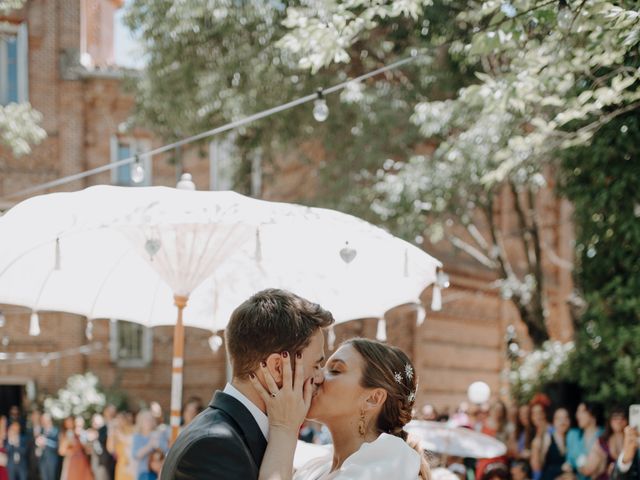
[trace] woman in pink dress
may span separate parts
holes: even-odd
[[[66,417],[63,423],[60,435],[59,448],[59,453],[64,459],[60,480],[93,480],[93,476],[88,457],[81,439],[82,429],[82,425],[76,425],[74,417]]]

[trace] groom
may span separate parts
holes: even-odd
[[[223,391],[217,391],[207,409],[197,416],[181,433],[168,453],[162,469],[161,480],[257,479],[267,443],[269,426],[264,403],[249,381],[249,374],[258,370],[261,362],[265,362],[275,380],[282,379],[282,351],[293,355],[302,351],[305,378],[313,377],[316,385],[322,382],[322,365],[324,361],[324,339],[323,330],[334,322],[332,315],[321,307],[285,290],[269,289],[257,293],[237,307],[231,316],[226,332],[226,345],[233,372],[231,383],[227,384]],[[267,388],[262,376],[258,374],[260,381]]]

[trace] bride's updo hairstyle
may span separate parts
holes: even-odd
[[[378,417],[376,426],[379,433],[387,433],[401,438],[407,442],[407,432],[403,430],[404,425],[412,419],[412,412],[415,401],[417,388],[417,376],[410,359],[401,349],[377,341],[361,338],[355,338],[345,341],[342,345],[350,345],[359,353],[363,360],[362,377],[360,383],[363,388],[383,388],[387,393],[387,397]],[[415,445],[410,441],[412,447],[416,449],[421,456],[422,462],[420,473],[420,477],[426,480],[430,479],[430,471],[422,450],[419,445]]]

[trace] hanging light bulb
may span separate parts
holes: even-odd
[[[442,308],[442,289],[448,288],[450,285],[449,275],[441,270],[439,270],[436,275],[436,279],[433,290],[432,297],[431,309],[434,311],[440,311]]]
[[[387,339],[387,333],[386,322],[385,318],[380,318],[378,321],[377,327],[376,338],[378,341],[385,342]]]
[[[87,319],[87,323],[85,331],[85,335],[87,339],[91,341],[93,338],[93,323],[92,319]]]
[[[216,334],[210,337],[209,336],[208,342],[211,349],[214,353],[217,353],[224,343],[222,337]]]
[[[417,326],[421,326],[424,322],[426,318],[426,313],[425,309],[422,305],[422,304],[418,303],[417,305],[416,303],[416,324]]]
[[[176,186],[176,188],[182,190],[195,191],[196,189],[195,183],[192,180],[192,175],[188,173],[182,173],[181,177]]]
[[[40,327],[39,320],[39,316],[37,312],[33,311],[30,318],[29,333],[30,336],[39,336],[41,332]]]
[[[2,311],[0,311],[0,328],[4,327],[5,323],[6,323],[6,319]]]
[[[144,168],[141,163],[138,155],[136,153],[135,157],[135,161],[131,164],[130,171],[131,180],[136,184],[139,184],[144,181],[145,177],[145,172]]]
[[[317,91],[317,98],[314,102],[313,113],[314,119],[319,122],[324,122],[328,117],[329,113],[329,109],[325,99],[321,87]]]
[[[557,19],[558,27],[565,32],[570,30],[573,20],[573,15],[571,10],[566,0],[560,0],[558,7]]]

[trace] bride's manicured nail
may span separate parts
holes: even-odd
[[[267,366],[266,362],[262,361],[261,361],[260,365],[264,368]]]
[[[287,358],[288,356],[288,352],[284,351],[283,353],[282,351],[282,356],[283,358]]]

